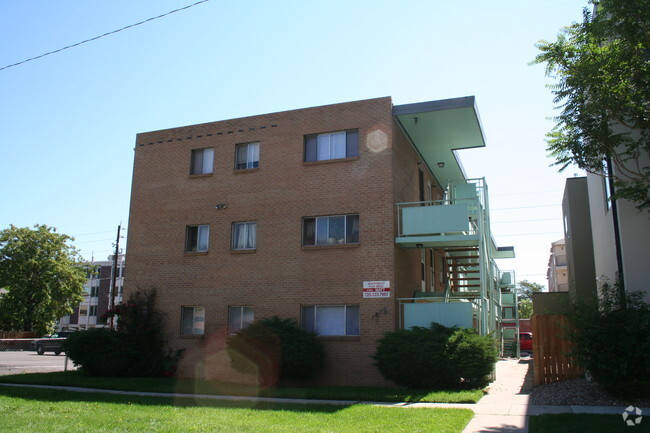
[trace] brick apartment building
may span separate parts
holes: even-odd
[[[128,240],[127,290],[157,288],[159,306],[166,314],[171,347],[186,349],[181,374],[232,381],[240,379],[228,366],[223,338],[259,318],[276,315],[297,320],[302,327],[319,332],[327,351],[326,367],[315,382],[336,385],[386,385],[370,359],[383,333],[430,321],[433,313],[441,323],[478,327],[484,333],[498,330],[500,319],[500,274],[492,258],[514,257],[513,248],[496,248],[489,233],[486,182],[466,180],[454,150],[485,145],[473,97],[395,106],[387,97],[234,119],[138,134],[136,141]],[[445,313],[406,309],[432,304],[458,307]]]
[[[83,300],[79,305],[75,307],[72,314],[62,317],[56,326],[60,330],[78,330],[89,329],[97,327],[104,327],[105,325],[101,320],[101,316],[109,309],[111,292],[111,288],[112,270],[115,263],[111,260],[107,261],[96,261],[92,262],[93,270],[88,276],[87,280],[84,286]],[[124,256],[119,254],[117,264],[117,271],[115,281],[116,290],[115,295],[115,304],[119,303],[122,299],[123,283],[123,276],[125,267]]]

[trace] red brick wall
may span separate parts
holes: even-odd
[[[360,305],[361,336],[326,338],[327,366],[315,383],[346,385],[387,385],[371,363],[377,341],[385,332],[396,330],[396,297],[412,290],[413,268],[419,284],[419,252],[401,250],[395,246],[394,205],[397,196],[412,200],[417,192],[417,174],[408,173],[416,167],[416,158],[393,119],[390,97],[264,115],[138,134],[136,144],[130,216],[125,291],[158,288],[160,308],[167,313],[167,329],[172,347],[188,349],[183,365],[183,375],[235,380],[243,379],[228,369],[223,340],[229,305],[253,305],[256,318],[277,315],[300,320],[301,305]],[[352,246],[301,247],[302,217],[339,214],[360,214],[360,244]],[[308,164],[303,162],[303,136],[309,134],[359,128],[359,158]],[[230,252],[232,222],[257,220],[257,250],[250,253]],[[205,336],[201,338],[180,336],[181,306],[206,306]],[[184,253],[186,225],[210,224],[209,252],[203,254]],[[234,170],[235,144],[260,142],[260,167],[243,172]],[[191,150],[212,146],[215,152],[213,175],[189,177]],[[362,282],[371,280],[390,280],[393,292],[390,298],[362,299]],[[220,203],[228,204],[225,210],[214,209]]]

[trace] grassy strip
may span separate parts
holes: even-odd
[[[623,420],[622,415],[582,414],[544,414],[546,415],[532,416],[529,419],[529,433],[573,433],[578,432],[601,433],[618,433],[630,431],[635,433],[646,432],[650,432],[650,423],[645,419],[638,425],[630,428]]]
[[[274,432],[309,433],[332,432],[411,432],[460,433],[472,417],[472,411],[463,409],[412,409],[377,407],[365,405],[341,406],[295,405],[263,403],[238,403],[188,398],[173,399],[169,398],[77,393],[51,390],[0,387],[0,416],[3,432],[47,431],[47,433],[100,431],[105,432]]]
[[[206,394],[217,395],[254,396],[289,398],[366,401],[385,402],[427,402],[450,403],[476,403],[483,395],[482,390],[454,391],[428,391],[367,387],[304,387],[300,388],[278,387],[263,389],[254,386],[212,381],[202,381],[182,379],[158,378],[113,378],[91,377],[77,371],[68,372],[40,373],[0,376],[0,382],[9,383],[67,386],[132,391]]]

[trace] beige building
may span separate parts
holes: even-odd
[[[550,249],[550,254],[547,273],[548,285],[549,292],[567,292],[569,289],[569,281],[567,265],[567,258],[564,238],[554,242],[553,242]]]

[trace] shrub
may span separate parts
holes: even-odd
[[[497,358],[497,352],[492,338],[478,335],[475,330],[450,328],[433,322],[429,328],[419,327],[387,333],[379,342],[374,358],[375,364],[384,377],[400,386],[419,389],[454,389],[468,387],[476,388],[484,386]]]
[[[284,380],[295,380],[304,381],[312,378],[324,365],[325,350],[322,344],[317,338],[315,333],[309,332],[300,328],[293,319],[283,319],[276,316],[256,321],[227,339],[228,350],[233,368],[240,372],[257,374],[261,384],[265,386],[270,386]]]
[[[490,382],[488,378],[493,369],[498,357],[498,353],[493,338],[479,335],[475,329],[459,329],[454,332],[448,341],[447,347],[450,363],[453,365],[454,383],[462,383],[461,387],[480,388],[485,386]]]
[[[76,364],[82,366],[83,370],[88,373],[95,376],[121,376],[127,367],[128,357],[124,356],[123,349],[125,343],[123,335],[109,329],[103,328],[98,328],[75,332],[69,335],[63,345],[66,355]]]
[[[91,375],[102,376],[160,376],[173,374],[180,352],[164,351],[165,343],[163,336],[163,317],[155,307],[155,291],[139,291],[130,296],[127,302],[119,304],[105,314],[104,318],[114,317],[118,321],[116,330],[101,328],[76,332],[69,337],[64,344],[64,350],[73,362]]]
[[[621,294],[617,285],[605,283],[600,288],[600,298],[585,302],[579,302],[572,306],[568,316],[572,327],[568,332],[568,337],[575,344],[571,354],[577,357],[579,364],[590,372],[594,379],[605,387],[609,392],[622,397],[634,397],[646,393],[650,384],[650,307],[642,301],[642,294],[638,292]]]

